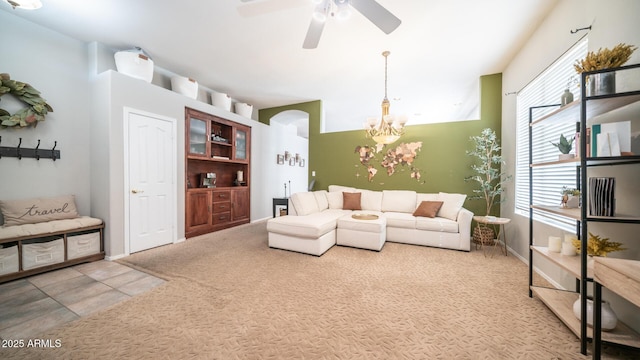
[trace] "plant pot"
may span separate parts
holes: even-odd
[[[601,309],[601,327],[603,331],[611,331],[616,327],[617,323],[617,317],[615,313],[610,306],[608,302],[602,300]],[[591,297],[587,297],[587,322],[588,326],[593,326],[593,300]],[[575,316],[580,320],[581,318],[581,301],[580,297],[573,303],[573,311]]]
[[[565,203],[565,207],[568,208],[576,208],[580,207],[580,196],[568,195]]]
[[[559,154],[559,160],[569,160],[574,158],[576,156],[573,154]]]
[[[181,94],[193,99],[197,99],[198,89],[198,83],[193,79],[181,76],[173,76],[171,79],[171,86],[173,91]]]
[[[609,72],[607,73],[601,73],[590,75],[588,77],[588,81],[587,96],[594,96],[614,94],[616,86],[615,77],[615,72]]]

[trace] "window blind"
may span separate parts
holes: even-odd
[[[575,61],[586,56],[588,49],[587,37],[580,40],[518,93],[516,102],[517,106],[516,143],[515,211],[525,216],[529,215],[529,108],[555,104],[559,106],[543,107],[531,110],[534,120],[559,108],[561,95],[568,86],[574,95],[574,100],[580,100],[579,76],[572,67]],[[555,166],[533,168],[533,204],[539,205],[560,206],[562,186],[577,187],[576,164],[564,164]],[[532,134],[532,155],[533,163],[549,162],[558,160],[559,150],[550,143],[557,143],[561,134],[568,138],[575,136],[578,117],[575,122],[566,122],[536,126]],[[575,231],[575,220],[534,211],[534,219],[568,231]],[[577,141],[572,144],[577,149]]]

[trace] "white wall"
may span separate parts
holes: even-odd
[[[36,128],[16,129],[0,129],[1,146],[17,146],[21,136],[23,148],[34,148],[41,139],[40,149],[51,149],[56,141],[61,158],[55,162],[49,159],[22,159],[3,157],[0,161],[0,199],[19,199],[40,196],[54,196],[74,193],[79,212],[84,215],[90,215],[89,119],[92,115],[89,100],[89,85],[87,81],[87,47],[83,43],[29,22],[0,9],[0,43],[2,47],[0,54],[0,72],[8,73],[12,79],[28,83],[41,92],[42,97],[54,108]],[[25,106],[9,94],[1,97],[0,106],[12,113]]]
[[[277,188],[268,175],[276,172],[275,153],[276,143],[269,126],[214,107],[206,102],[211,98],[202,90],[198,100],[190,99],[163,87],[169,73],[156,73],[152,85],[114,72],[113,50],[98,43],[86,44],[57,33],[0,9],[0,42],[3,46],[0,56],[1,71],[10,74],[13,79],[29,83],[39,90],[54,110],[34,129],[0,129],[1,146],[15,146],[22,136],[22,147],[34,147],[41,138],[41,148],[51,148],[57,139],[62,158],[56,161],[28,159],[0,158],[0,199],[11,199],[68,194],[75,194],[79,210],[83,214],[102,218],[106,221],[105,248],[108,257],[118,257],[124,254],[123,108],[128,107],[172,118],[178,119],[176,156],[178,161],[177,178],[177,233],[179,239],[184,238],[185,175],[184,158],[184,107],[187,106],[244,124],[252,127],[252,160],[251,217],[253,221],[271,217],[273,191]],[[20,108],[18,103],[3,95],[2,107],[12,112]],[[7,29],[21,29],[18,31],[4,31]]]
[[[640,11],[640,2],[635,0],[561,0],[503,72],[503,86],[504,94],[520,90],[575,43],[585,32],[571,34],[569,30],[594,25],[589,34],[589,50],[596,51],[602,47],[611,48],[619,43],[640,45],[640,23],[636,18]],[[501,207],[501,214],[513,220],[506,229],[512,251],[528,261],[529,227],[528,218],[514,213],[514,202],[515,196],[513,186],[507,186],[506,201]],[[502,133],[503,156],[507,164],[506,171],[515,175],[516,145],[516,95],[503,96]],[[640,245],[632,235],[638,231],[638,225],[622,225],[590,224],[589,229],[618,241],[624,241],[630,250],[611,254],[610,256],[640,259]],[[533,264],[557,285],[569,289],[574,289],[574,278],[554,265],[536,259]],[[609,294],[604,294],[607,298],[614,300],[612,305],[620,317],[625,317],[625,322],[640,330],[640,311]],[[536,222],[534,234],[535,244],[546,245],[547,236],[561,234],[560,230]],[[628,64],[640,63],[640,51],[636,51]],[[636,106],[628,111],[637,119],[640,112]],[[597,171],[612,172],[611,167]],[[637,188],[631,192],[637,194]],[[636,180],[640,175],[635,175]]]

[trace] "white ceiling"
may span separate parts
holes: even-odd
[[[256,0],[249,2],[230,0],[43,0],[43,7],[37,11],[15,10],[2,1],[0,8],[82,41],[96,41],[118,50],[140,46],[151,56],[157,66],[195,79],[204,86],[230,95],[259,109],[320,99],[324,103],[325,131],[359,130],[368,116],[379,116],[384,90],[384,50],[390,50],[388,70],[388,91],[392,113],[409,115],[411,124],[472,119],[478,118],[478,78],[483,75],[501,72],[510,60],[558,0],[377,0],[403,22],[398,28],[388,36],[355,10],[347,22],[329,18],[317,49],[303,49],[302,45],[314,7],[312,0]]]

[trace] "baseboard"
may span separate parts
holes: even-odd
[[[110,261],[112,261],[120,259],[128,256],[128,254],[118,254],[120,255],[110,256],[105,256],[105,260]]]
[[[533,270],[544,279],[547,281],[557,289],[568,290],[562,286],[537,267],[534,266]],[[521,255],[514,251],[510,248],[508,248],[509,253],[514,254],[512,255],[520,260],[528,266],[529,262],[526,258],[522,257]]]
[[[186,238],[184,237],[182,238],[180,238],[174,241],[174,244],[180,243],[186,241]]]

